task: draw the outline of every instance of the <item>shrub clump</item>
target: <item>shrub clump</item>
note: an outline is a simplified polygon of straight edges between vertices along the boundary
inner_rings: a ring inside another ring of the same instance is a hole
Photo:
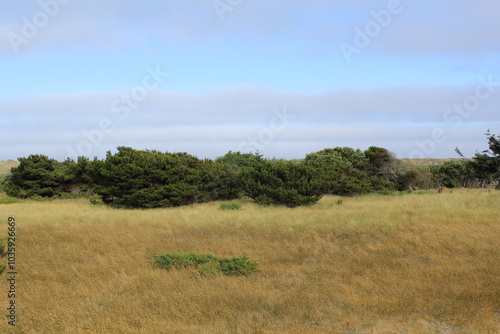
[[[246,177],[246,194],[258,204],[266,206],[273,205],[281,205],[293,208],[294,207],[310,205],[314,204],[321,199],[326,189],[324,180],[318,176],[316,171],[311,167],[301,163],[297,163],[290,161],[273,161],[261,159],[259,163],[253,169],[248,171]]]
[[[219,275],[236,276],[242,275],[247,276],[257,269],[258,263],[245,256],[241,257],[223,258],[216,257],[210,254],[184,253],[175,254],[173,253],[167,253],[165,254],[157,255],[153,256],[155,260],[155,266],[159,268],[167,270],[176,269],[195,268],[201,276],[210,277]]]

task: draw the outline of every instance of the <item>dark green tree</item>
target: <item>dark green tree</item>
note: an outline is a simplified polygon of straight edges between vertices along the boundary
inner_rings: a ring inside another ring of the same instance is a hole
[[[44,155],[32,155],[18,159],[20,163],[18,166],[11,169],[11,175],[6,181],[4,185],[4,189],[9,196],[21,198],[28,198],[36,196],[45,197],[51,197],[59,193],[61,184],[58,172],[59,163],[55,160],[51,159]]]
[[[290,207],[294,207],[306,205],[312,205],[318,201],[326,191],[326,184],[314,168],[309,166],[288,161],[271,161],[260,158],[259,162],[254,168],[247,170],[245,177],[246,181],[246,193],[257,203],[263,205],[281,205]]]
[[[395,158],[393,154],[384,148],[372,146],[367,149],[364,153],[367,159],[366,171],[369,173],[372,185],[374,190],[395,190],[397,187],[398,176],[402,173],[402,166]]]
[[[210,197],[203,193],[203,178],[204,170],[202,161],[197,158],[186,153],[163,153],[155,151],[141,151],[126,147],[118,147],[118,153],[114,154],[108,153],[104,161],[95,160],[91,163],[89,168],[93,183],[92,187],[95,193],[101,196],[103,202],[114,207],[137,208],[150,208],[180,206],[207,201]]]
[[[476,153],[471,162],[469,162],[469,166],[472,170],[475,177],[482,180],[492,181],[496,181],[500,180],[500,136],[497,137],[488,130],[486,134],[488,139],[488,143],[489,149],[485,150],[480,153]]]
[[[229,165],[240,171],[244,171],[244,170],[253,168],[260,163],[262,159],[262,155],[258,153],[248,153],[234,152],[230,151],[223,156],[216,158],[216,162],[220,163],[224,163]]]
[[[430,170],[432,174],[436,175],[441,182],[442,186],[449,188],[465,187],[467,183],[472,177],[472,172],[467,161],[461,160],[453,160],[451,161],[447,161],[441,165],[436,165],[430,166]]]
[[[244,194],[244,185],[241,171],[236,167],[224,162],[218,162],[207,159],[202,162],[200,190],[203,201],[228,200],[239,198]]]
[[[325,184],[326,189],[325,193],[350,196],[367,193],[373,191],[372,179],[367,171],[368,159],[362,151],[353,149],[348,147],[337,147],[332,149],[328,148],[321,151],[308,154],[304,160],[305,165],[313,168]]]

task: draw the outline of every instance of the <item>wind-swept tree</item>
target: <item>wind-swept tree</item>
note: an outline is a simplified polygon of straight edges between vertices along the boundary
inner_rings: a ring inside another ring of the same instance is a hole
[[[488,139],[488,143],[489,149],[485,150],[480,153],[476,153],[472,160],[470,161],[469,166],[473,170],[473,174],[476,178],[489,181],[496,181],[500,180],[500,136],[496,136],[488,130],[486,134]]]
[[[322,178],[315,169],[302,163],[297,163],[289,161],[272,161],[259,158],[260,162],[253,168],[248,170],[245,175],[246,185],[246,193],[257,203],[263,205],[281,205],[290,207],[294,207],[314,204],[320,199],[325,192],[327,183]]]
[[[11,169],[11,175],[6,181],[4,185],[4,189],[9,196],[21,198],[28,198],[36,196],[45,197],[51,197],[57,194],[60,186],[60,182],[57,171],[59,166],[57,161],[46,156],[37,154],[17,159],[21,162],[18,166]]]

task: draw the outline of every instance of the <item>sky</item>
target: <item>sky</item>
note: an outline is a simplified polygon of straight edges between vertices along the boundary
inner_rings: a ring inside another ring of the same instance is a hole
[[[500,134],[500,2],[492,0],[278,0],[260,1],[238,0],[100,0],[0,0],[0,107],[1,141],[0,160],[15,159],[33,154],[43,154],[59,160],[81,156],[104,158],[107,152],[122,146],[166,152],[187,152],[201,158],[216,158],[230,151],[259,152],[265,156],[290,159],[304,158],[308,153],[339,146],[364,150],[371,146],[385,147],[399,158],[457,158],[456,146],[467,158],[487,148],[486,130]]]

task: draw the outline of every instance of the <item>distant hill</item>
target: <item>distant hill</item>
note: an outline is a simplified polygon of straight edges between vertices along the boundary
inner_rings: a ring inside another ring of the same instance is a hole
[[[5,161],[0,161],[0,175],[8,174],[9,173],[11,168],[19,165],[19,162],[17,161],[12,160],[9,160]]]
[[[426,166],[433,165],[440,165],[446,163],[444,162],[462,160],[464,159],[458,158],[436,159],[427,158],[425,159],[411,159],[406,158],[402,159],[397,159],[406,162],[408,162],[415,165],[428,165]]]
[[[441,165],[442,164],[449,161],[457,161],[462,160],[464,159],[458,158],[453,158],[437,159],[427,158],[421,159],[397,158],[395,159],[397,160],[411,164],[421,166]],[[293,159],[290,161],[293,161],[299,163],[303,161],[305,159]]]

